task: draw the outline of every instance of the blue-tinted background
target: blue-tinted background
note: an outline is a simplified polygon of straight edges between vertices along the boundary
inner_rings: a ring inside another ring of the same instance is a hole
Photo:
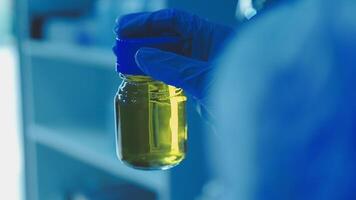
[[[25,199],[36,200],[60,199],[73,200],[86,199],[90,200],[135,199],[143,200],[155,199],[174,200],[207,199],[210,194],[211,182],[209,147],[206,135],[211,134],[196,110],[195,102],[189,100],[188,107],[189,145],[188,156],[182,164],[168,171],[145,172],[131,169],[123,165],[115,156],[113,97],[121,80],[115,72],[115,58],[111,51],[114,39],[113,29],[116,17],[133,12],[150,11],[166,8],[178,8],[193,12],[213,21],[233,26],[239,22],[235,16],[237,0],[193,0],[78,0],[74,2],[70,0],[1,0],[0,6],[10,12],[0,12],[1,18],[0,35],[13,35],[11,42],[6,42],[15,49],[11,54],[18,65],[10,65],[15,78],[11,81],[18,83],[19,92],[18,103],[11,101],[12,105],[20,110],[18,119],[14,118],[20,137],[20,142],[13,140],[24,150],[13,153],[18,159],[23,151],[23,175],[13,175],[23,179],[23,188],[15,186]],[[20,162],[13,165],[20,166]]]
[[[313,186],[326,186],[323,196],[331,198],[348,193],[354,196],[352,177],[353,150],[352,119],[353,81],[354,35],[352,1],[298,1],[306,3],[319,3],[314,7],[299,7],[302,12],[289,6],[286,15],[271,17],[268,11],[259,16],[265,20],[250,22],[231,43],[231,48],[235,43],[239,51],[230,51],[225,55],[234,58],[222,64],[230,69],[222,79],[230,81],[213,95],[223,98],[212,99],[223,105],[229,105],[229,113],[220,115],[217,120],[228,122],[226,126],[221,124],[220,135],[214,135],[196,111],[196,103],[189,99],[188,108],[189,142],[187,158],[181,165],[167,171],[143,172],[126,167],[116,158],[115,151],[113,97],[121,80],[115,71],[115,58],[111,50],[114,39],[113,28],[116,18],[127,13],[157,10],[163,8],[179,8],[195,13],[212,21],[236,27],[244,20],[253,17],[263,6],[265,2],[278,2],[276,0],[181,0],[0,0],[0,135],[0,155],[2,162],[0,169],[0,199],[61,200],[107,200],[118,199],[209,200],[223,191],[220,183],[212,178],[212,172],[219,172],[232,189],[225,196],[251,193],[261,199],[280,197],[281,191],[294,197],[312,194]],[[293,119],[305,119],[284,111],[312,113],[317,116],[320,105],[323,113],[333,108],[339,115],[332,115],[326,120],[322,120],[319,138],[305,137],[310,148],[301,147],[300,133],[304,126],[298,126],[292,131],[295,138],[287,137],[284,130]],[[266,70],[271,72],[270,62],[282,62],[289,57],[295,64],[288,67],[304,67],[303,71],[293,70],[286,73],[270,73],[273,78],[264,78]],[[330,79],[326,79],[325,96],[314,96],[315,85],[324,74],[317,71],[330,64]],[[247,131],[234,130],[236,123],[247,124],[253,121],[252,126],[258,130],[267,130],[271,133],[250,142],[254,135]],[[308,174],[320,183],[305,184],[304,177],[295,174],[309,175],[300,170],[312,166]],[[291,109],[294,101],[302,101],[296,105],[307,105],[309,95],[314,109]],[[256,98],[267,108],[256,106],[253,89],[263,93],[265,98]],[[306,45],[295,58],[289,53],[304,40]],[[261,192],[249,191],[254,176],[260,178],[258,188]],[[224,138],[220,154],[212,145],[218,137]],[[297,177],[300,191],[293,188],[291,176]],[[291,157],[289,150],[299,147],[301,153]],[[318,19],[319,14],[329,20],[313,21],[307,13]],[[241,93],[242,101],[251,104],[236,103],[234,98]],[[317,159],[319,150],[324,150],[322,163]],[[257,149],[260,153],[257,159],[249,154]],[[235,91],[226,96],[226,89],[230,89],[233,84]],[[283,122],[283,126],[273,124],[275,118]],[[293,194],[282,188],[292,188]],[[264,84],[264,80],[270,80],[271,85]],[[335,107],[329,106],[330,101],[334,103]],[[239,11],[235,10],[239,1]],[[294,21],[290,18],[294,11]],[[232,134],[232,129],[240,134]],[[256,121],[262,122],[254,127]],[[259,144],[254,148],[256,140]],[[242,120],[234,121],[235,117]]]

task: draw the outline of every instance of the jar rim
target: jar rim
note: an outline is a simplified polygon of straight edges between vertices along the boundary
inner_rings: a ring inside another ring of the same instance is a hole
[[[121,79],[129,81],[142,82],[154,82],[157,80],[152,79],[150,76],[140,75],[131,75],[119,73],[120,78],[123,78]],[[156,81],[158,82],[160,82],[160,81]]]

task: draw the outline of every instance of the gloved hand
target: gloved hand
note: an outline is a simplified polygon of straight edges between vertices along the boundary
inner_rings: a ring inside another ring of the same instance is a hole
[[[159,80],[171,85],[181,88],[189,94],[197,99],[199,103],[204,105],[204,101],[211,84],[212,80],[211,76],[212,70],[210,63],[224,42],[232,32],[232,28],[212,23],[195,15],[185,12],[172,9],[166,9],[155,12],[149,13],[139,13],[127,15],[118,20],[115,31],[119,38],[133,38],[163,36],[177,36],[181,38],[184,43],[183,55],[179,55],[169,52],[167,52],[152,48],[142,48],[137,51],[135,59],[138,65],[143,72],[157,80]]]

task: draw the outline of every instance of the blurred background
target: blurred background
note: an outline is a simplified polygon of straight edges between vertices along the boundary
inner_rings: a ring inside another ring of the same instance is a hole
[[[19,110],[19,99],[18,70],[18,60],[17,51],[15,47],[15,38],[13,37],[12,30],[13,17],[12,1],[6,0],[0,0],[0,66],[1,70],[0,77],[0,144],[0,156],[2,160],[0,167],[0,199],[13,199],[15,200],[22,199],[23,189],[22,152],[22,144],[20,132],[20,128],[21,120]]]
[[[114,69],[115,58],[110,50],[114,40],[113,28],[116,17],[132,12],[151,11],[170,7],[183,9],[205,17],[213,21],[233,26],[244,20],[252,17],[261,6],[263,1],[252,4],[251,0],[167,0],[75,0],[0,0],[0,64],[2,71],[0,75],[0,132],[0,154],[3,159],[0,170],[0,199],[57,200],[114,200],[121,199],[158,200],[207,199],[214,195],[215,187],[211,177],[211,170],[209,166],[209,143],[206,138],[209,133],[202,120],[196,112],[194,102],[188,103],[189,151],[187,159],[180,165],[168,171],[148,172],[134,170],[122,165],[115,155],[113,98],[120,81]]]

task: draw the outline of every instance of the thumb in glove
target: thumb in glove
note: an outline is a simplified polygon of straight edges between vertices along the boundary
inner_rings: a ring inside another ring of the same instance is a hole
[[[190,95],[199,100],[203,100],[207,94],[209,90],[210,86],[210,80],[211,69],[209,63],[202,61],[189,58],[184,56],[169,52],[164,51],[157,49],[144,47],[138,50],[135,56],[136,63],[143,72],[148,75],[152,77],[153,79],[161,81],[167,84],[175,86],[181,88]]]

